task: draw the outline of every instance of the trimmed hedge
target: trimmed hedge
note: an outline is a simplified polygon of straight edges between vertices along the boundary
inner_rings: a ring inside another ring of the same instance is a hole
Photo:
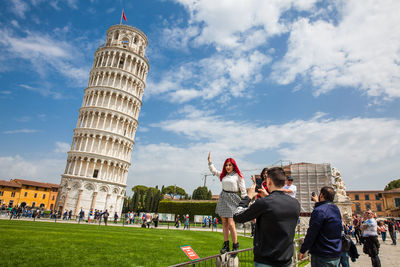
[[[220,222],[220,217],[215,213],[215,209],[218,201],[179,201],[163,200],[159,202],[159,208],[158,213],[167,213],[171,214],[180,215],[181,220],[187,214],[189,214],[189,220],[192,221],[194,220],[194,215],[210,215],[214,217],[217,217]]]

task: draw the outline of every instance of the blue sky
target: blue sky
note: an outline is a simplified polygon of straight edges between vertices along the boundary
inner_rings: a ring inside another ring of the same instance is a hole
[[[121,9],[125,9],[128,24],[142,30],[150,41],[146,52],[150,66],[128,180],[128,187],[139,184],[150,186],[175,184],[184,188],[190,194],[203,183],[202,174],[207,172],[207,155],[210,150],[216,166],[221,169],[225,157],[234,157],[243,171],[249,186],[251,174],[258,173],[264,166],[283,160],[298,162],[329,163],[340,170],[348,189],[382,189],[390,181],[399,177],[400,147],[400,36],[399,1],[334,1],[300,0],[270,1],[257,0],[217,1],[207,0],[143,1],[12,0],[0,2],[0,179],[20,178],[59,183],[72,138],[87,81],[97,47],[104,43],[107,29],[120,21]],[[218,179],[209,177],[206,183],[216,195],[221,188]]]

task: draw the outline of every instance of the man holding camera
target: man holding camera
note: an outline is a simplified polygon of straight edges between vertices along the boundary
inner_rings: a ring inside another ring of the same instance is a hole
[[[267,170],[267,184],[268,192],[262,187],[258,190],[262,197],[258,199],[249,207],[250,201],[257,195],[255,183],[250,189],[246,197],[240,202],[238,207],[233,216],[234,220],[239,223],[243,223],[252,220],[256,218],[254,242],[254,255],[255,267],[272,266],[291,266],[291,261],[293,254],[293,242],[295,234],[295,230],[300,213],[300,203],[295,199],[285,194],[282,189],[285,183],[285,174],[282,168],[278,167],[274,167]]]
[[[319,196],[312,196],[312,200],[316,202],[315,207],[311,215],[309,226],[303,245],[301,247],[299,257],[300,261],[304,256],[304,254],[308,249],[312,255],[311,260],[311,266],[313,267],[338,266],[340,261],[340,256],[342,248],[341,234],[342,232],[342,223],[341,214],[339,208],[333,203],[335,192],[333,188],[326,186],[321,189]]]

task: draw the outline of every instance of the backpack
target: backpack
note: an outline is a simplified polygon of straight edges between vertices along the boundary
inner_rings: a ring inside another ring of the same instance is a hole
[[[348,252],[350,250],[351,242],[351,238],[346,234],[342,234],[341,238],[342,242],[342,251]]]
[[[216,266],[219,267],[238,267],[239,265],[239,260],[237,256],[236,255],[234,256],[230,254],[224,253],[226,254],[221,254],[220,256],[216,258]]]

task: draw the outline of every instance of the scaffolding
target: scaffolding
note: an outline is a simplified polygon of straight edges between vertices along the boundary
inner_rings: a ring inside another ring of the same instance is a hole
[[[297,189],[296,199],[298,200],[301,206],[301,213],[311,213],[314,207],[314,203],[311,199],[311,195],[313,191],[318,195],[321,188],[325,186],[332,186],[332,178],[331,167],[329,163],[318,164],[308,163],[296,163],[294,164],[290,164],[283,167],[285,171],[286,175],[290,176],[294,179],[293,184],[296,185]]]

